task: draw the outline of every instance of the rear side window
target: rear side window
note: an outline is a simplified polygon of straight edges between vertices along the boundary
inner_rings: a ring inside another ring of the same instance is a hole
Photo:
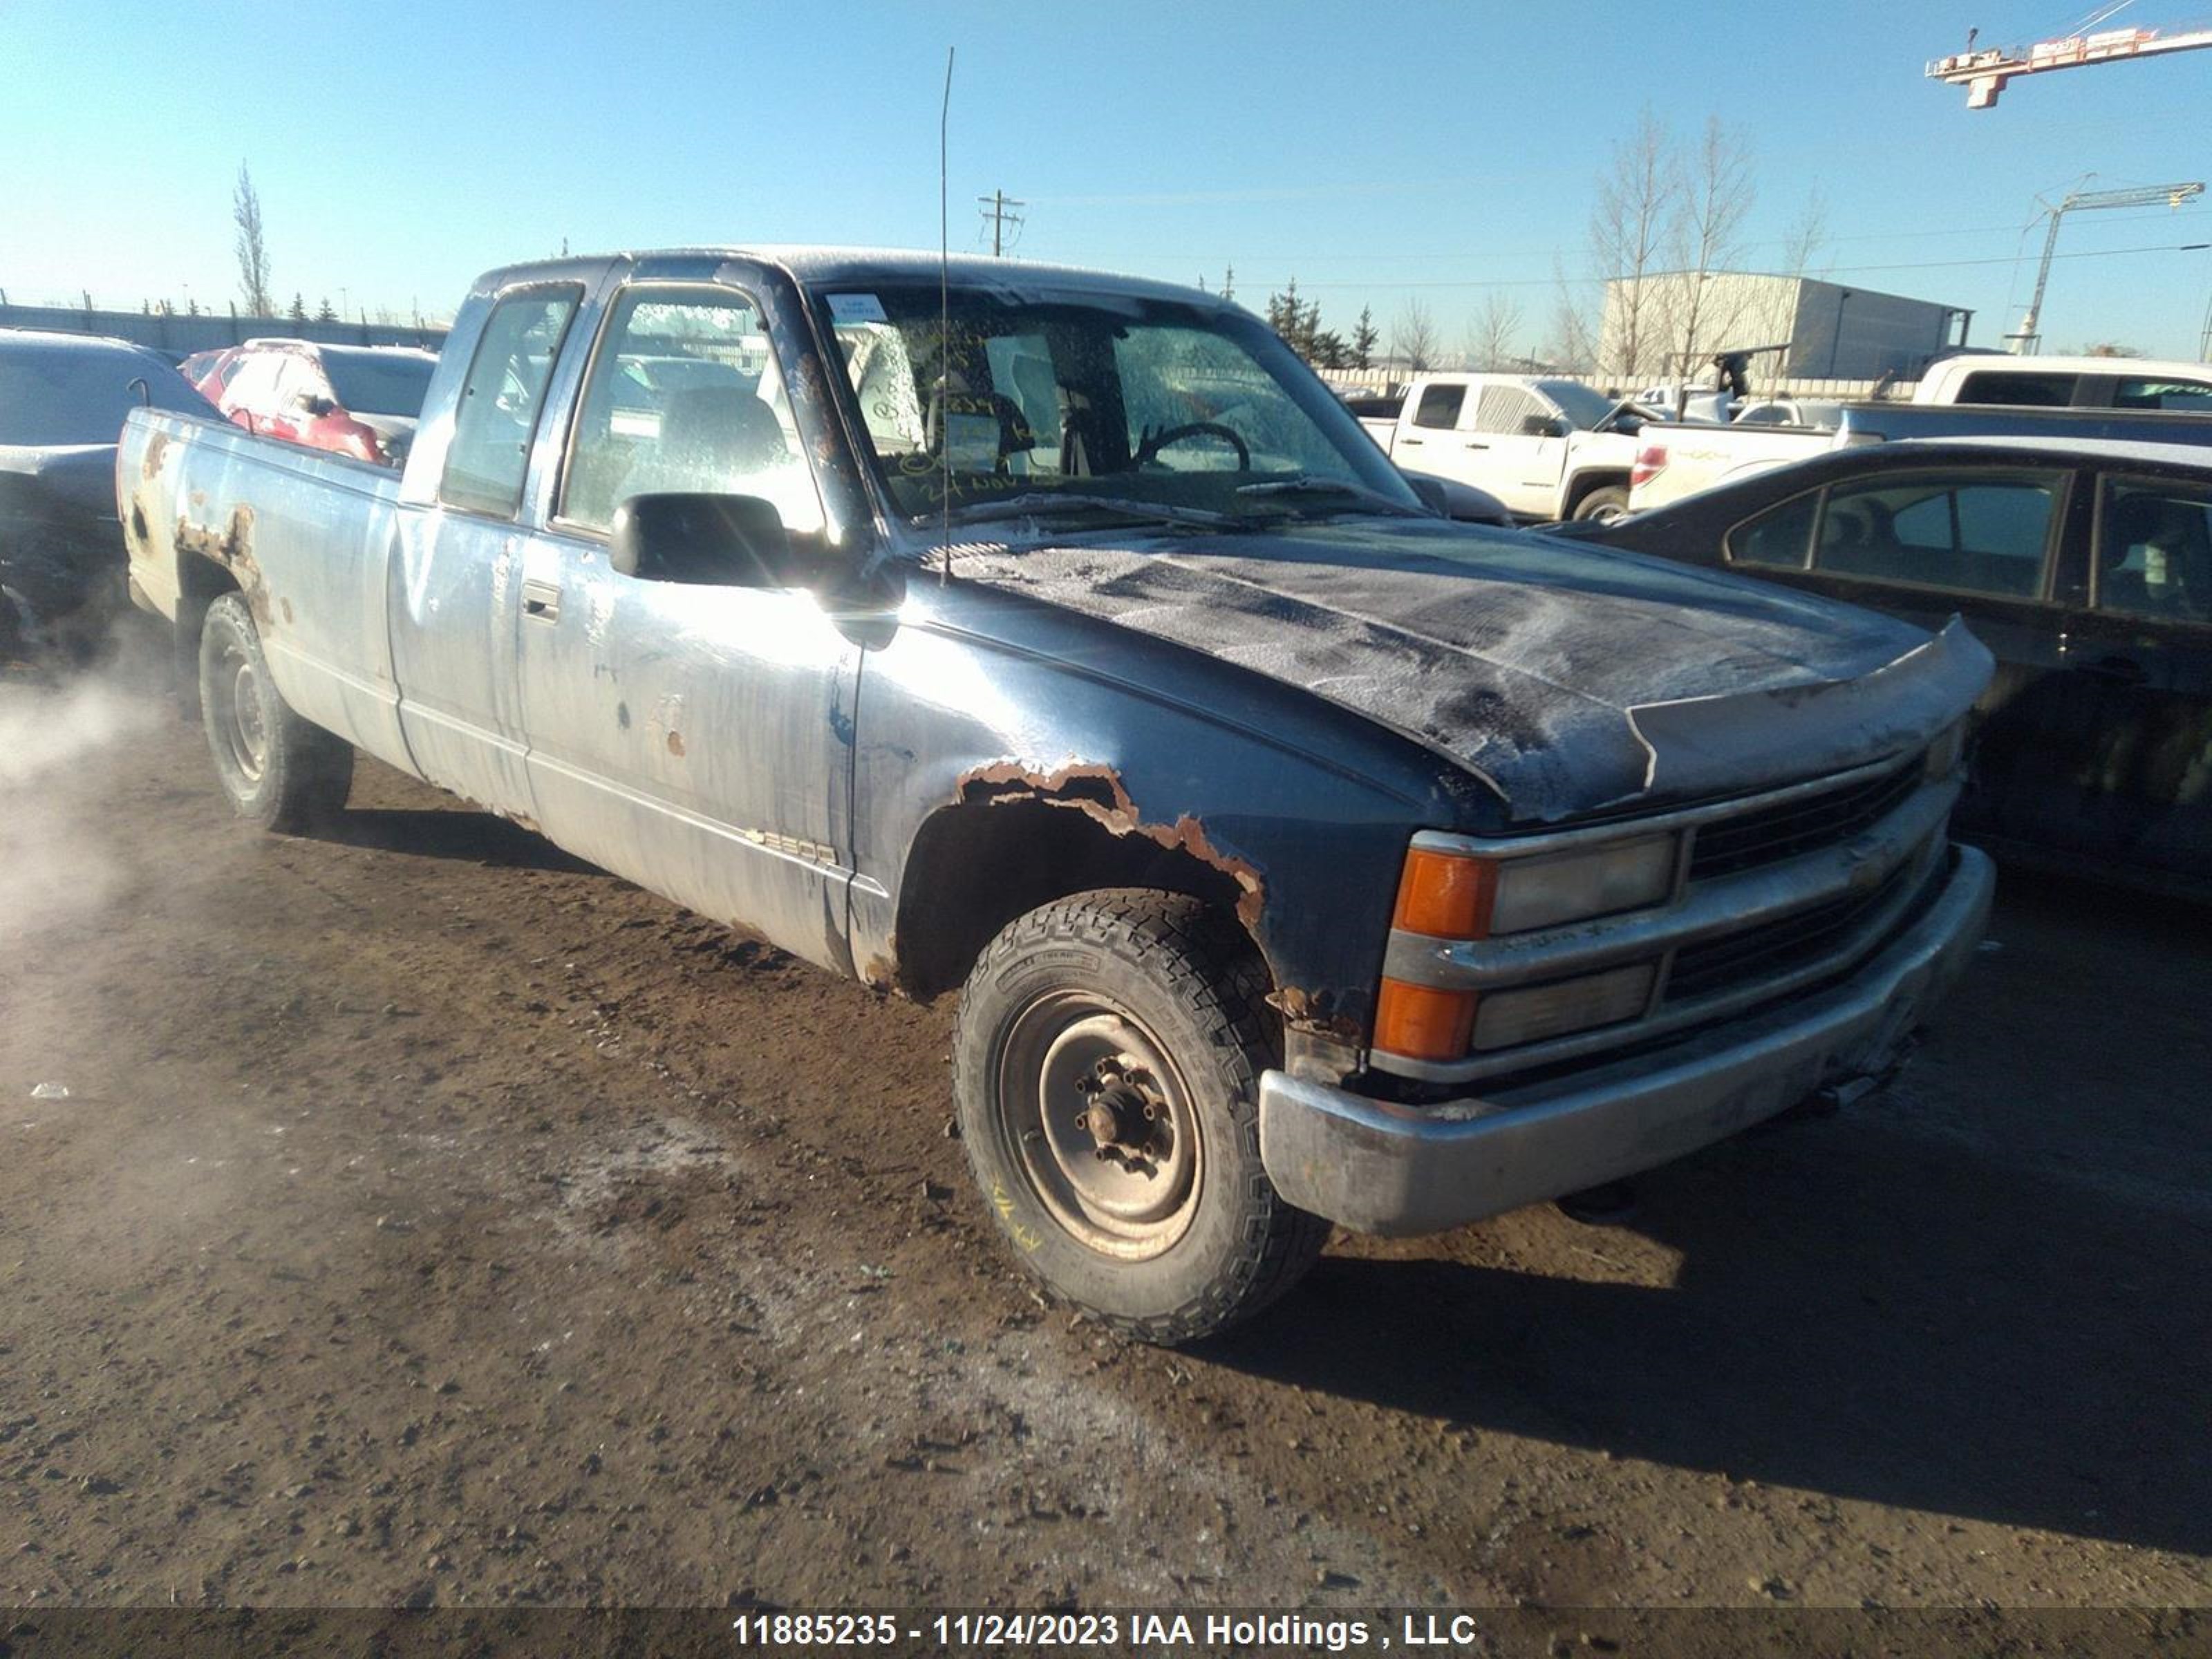
[[[2069,374],[2036,374],[1993,371],[1970,374],[1964,378],[1957,401],[1973,404],[2044,407],[2071,405],[2075,392],[2078,377]]]
[[[1465,398],[1466,387],[1461,385],[1431,384],[1423,389],[1413,418],[1413,425],[1427,428],[1449,429],[1456,427]]]
[[[520,507],[532,435],[561,341],[580,302],[581,289],[564,288],[514,294],[495,303],[462,388],[453,434],[439,489],[439,500],[450,507],[509,518]]]
[[[2107,479],[2099,515],[2096,605],[2100,610],[2138,617],[2212,623],[2212,490],[2198,485],[2130,479]]]
[[[2039,598],[2054,514],[2063,489],[2063,473],[1960,477],[1936,475],[1833,486],[1826,494],[1814,542],[1813,564],[1816,570],[1878,581],[2027,599]]]
[[[1820,501],[1819,491],[1809,491],[1779,505],[1729,531],[1725,539],[1725,551],[1731,562],[1783,568],[1802,568],[1806,565]]]

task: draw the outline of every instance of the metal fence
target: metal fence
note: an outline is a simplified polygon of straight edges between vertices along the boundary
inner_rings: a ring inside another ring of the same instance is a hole
[[[233,314],[179,314],[65,307],[0,304],[0,328],[39,329],[120,338],[177,356],[225,347],[263,336],[301,338],[328,344],[417,346],[437,350],[447,333],[444,328],[283,317],[242,317]]]
[[[1892,380],[1885,384],[1873,380],[1802,377],[1763,377],[1753,374],[1752,400],[1784,397],[1838,402],[1867,399],[1880,386],[1882,398],[1893,402],[1910,399],[1917,381]],[[1366,369],[1317,369],[1322,380],[1340,389],[1379,388],[1400,393],[1411,383],[1413,374],[1401,365]],[[1619,395],[1644,390],[1654,382],[1646,380],[1632,386],[1620,384],[1617,378],[1588,374],[1542,370],[1541,378],[1580,383]],[[1709,383],[1700,383],[1694,389],[1711,390]],[[1463,372],[1440,367],[1435,372]]]

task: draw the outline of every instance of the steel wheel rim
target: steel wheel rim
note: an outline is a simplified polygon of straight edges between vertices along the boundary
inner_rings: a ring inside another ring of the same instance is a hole
[[[994,1100],[1000,1136],[1036,1197],[1071,1237],[1098,1254],[1132,1261],[1154,1258],[1172,1248],[1187,1232],[1199,1202],[1205,1152],[1187,1086],[1161,1041],[1128,1011],[1090,993],[1054,992],[1036,998],[1011,1022],[1000,1054]]]
[[[221,707],[216,712],[216,727],[235,769],[250,783],[259,783],[268,763],[268,736],[258,670],[250,658],[235,645],[227,645],[214,679]]]

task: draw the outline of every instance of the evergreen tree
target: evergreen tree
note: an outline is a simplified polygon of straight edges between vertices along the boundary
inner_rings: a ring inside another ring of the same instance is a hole
[[[1364,372],[1373,368],[1373,355],[1379,340],[1379,332],[1371,318],[1371,307],[1364,306],[1349,345],[1350,367]]]
[[[293,322],[305,322],[307,319],[307,313],[304,305],[303,296],[296,291],[287,314]]]
[[[329,299],[325,295],[320,301],[319,308],[315,315],[315,320],[321,322],[331,322],[337,320],[337,315]]]
[[[1291,277],[1282,292],[1270,295],[1266,308],[1266,319],[1297,354],[1310,362],[1317,362],[1316,346],[1321,334],[1318,303],[1304,301],[1298,297],[1295,277]],[[1343,349],[1340,338],[1336,340],[1336,349],[1340,352]]]

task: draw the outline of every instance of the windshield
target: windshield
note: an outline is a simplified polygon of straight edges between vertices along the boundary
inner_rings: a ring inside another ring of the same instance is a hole
[[[1577,382],[1547,380],[1537,382],[1538,388],[1549,398],[1577,428],[1592,431],[1616,407],[1616,401],[1601,392]]]
[[[418,418],[435,364],[434,359],[416,355],[326,349],[321,352],[323,367],[339,404],[350,414]]]
[[[915,520],[950,507],[954,517],[1010,501],[1045,514],[1059,501],[1071,513],[1115,508],[1249,518],[1363,510],[1420,511],[1419,501],[1343,406],[1261,323],[1240,313],[1169,301],[1076,292],[1020,295],[1006,289],[951,290],[949,351],[936,283],[827,294],[825,308],[855,392],[882,480],[898,513]]]
[[[149,401],[154,408],[207,415],[211,407],[175,370],[155,360],[118,348],[43,344],[0,348],[0,445],[33,447],[115,444],[128,410]],[[130,383],[135,379],[144,380],[149,394],[143,398]]]

